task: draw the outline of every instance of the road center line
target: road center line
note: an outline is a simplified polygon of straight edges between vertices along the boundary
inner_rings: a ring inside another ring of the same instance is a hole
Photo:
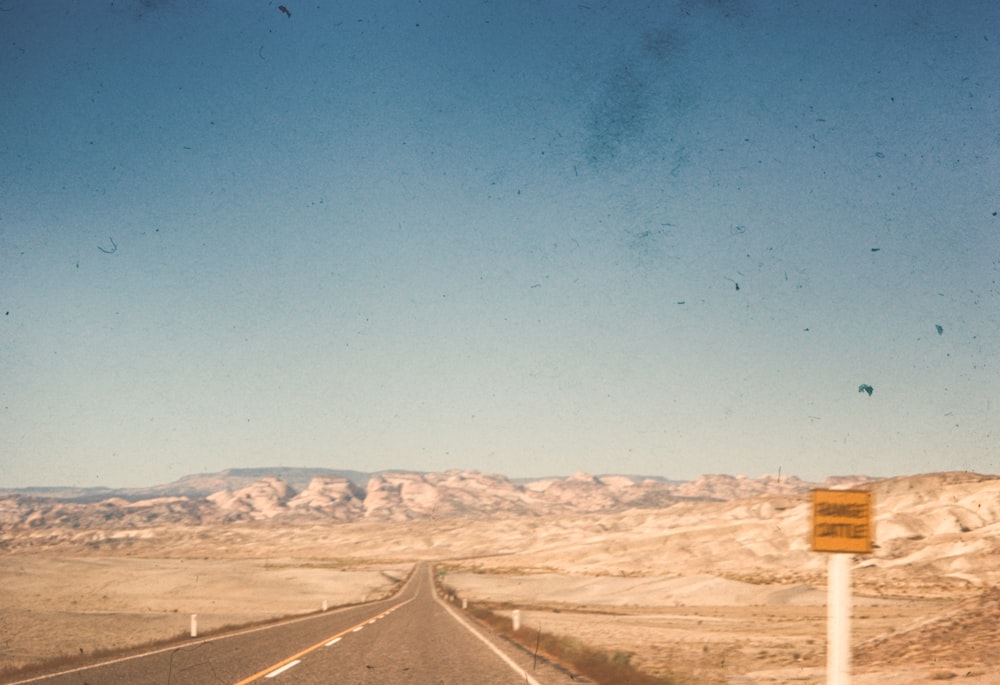
[[[301,663],[301,660],[297,659],[275,670],[265,676],[267,678],[273,678]]]
[[[323,646],[332,646],[332,645],[337,643],[338,642],[342,639],[341,637],[337,637],[324,644],[326,645]]]
[[[263,677],[274,677],[269,674],[276,675],[286,668],[289,668],[300,661],[302,657],[322,647],[332,644],[349,633],[361,630],[371,619],[367,619],[354,626],[329,637],[258,672],[234,684],[235,685],[246,685]],[[415,598],[410,598],[377,615],[381,616],[410,602]]]
[[[136,660],[154,655],[175,651],[179,649],[195,648],[208,643],[230,639],[267,630],[273,629],[276,625],[260,625],[235,630],[221,635],[202,638],[179,646],[175,644],[129,655],[102,660],[91,664],[31,677],[23,680],[15,681],[19,685],[23,685],[50,678],[86,671],[92,669]],[[284,626],[317,619],[317,614],[310,614],[302,617],[281,619],[279,625]],[[403,602],[392,607],[384,613],[386,614],[409,602]],[[334,608],[333,613],[338,613],[355,607]],[[398,597],[402,589],[393,596]]]

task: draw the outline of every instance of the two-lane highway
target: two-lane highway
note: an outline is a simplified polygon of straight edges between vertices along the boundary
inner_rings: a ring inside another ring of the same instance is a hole
[[[393,684],[398,683],[517,685],[552,685],[572,682],[570,676],[470,624],[456,610],[439,599],[434,591],[431,566],[420,564],[396,597],[275,626],[196,642],[22,682],[43,685],[197,685],[215,683],[234,685],[297,683],[307,685],[337,683]]]

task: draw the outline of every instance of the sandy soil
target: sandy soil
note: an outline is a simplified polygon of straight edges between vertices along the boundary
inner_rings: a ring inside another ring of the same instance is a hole
[[[521,576],[450,572],[444,581],[472,605],[479,602],[508,615],[516,606],[521,613],[522,630],[530,637],[539,631],[570,636],[612,652],[628,652],[634,665],[657,675],[674,675],[683,682],[755,685],[786,683],[825,684],[826,590],[799,585],[756,585],[709,576],[662,578],[569,577],[552,574]],[[954,599],[901,599],[855,596],[852,634],[855,645],[904,630],[955,607]],[[898,660],[855,667],[854,682],[860,685],[901,685],[961,677],[962,683],[1000,683],[1000,674],[989,675],[975,657],[963,662],[920,660],[911,668]]]
[[[407,566],[391,565],[368,569],[348,569],[335,562],[321,563],[281,558],[263,560],[142,558],[109,556],[30,555],[0,556],[0,635],[0,669],[4,670],[57,657],[121,648],[190,634],[191,614],[196,614],[199,634],[230,626],[321,610],[324,600],[331,607],[385,596],[408,571]]]

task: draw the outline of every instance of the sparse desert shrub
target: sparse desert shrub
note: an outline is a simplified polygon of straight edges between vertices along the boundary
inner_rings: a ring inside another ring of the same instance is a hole
[[[468,609],[471,615],[492,630],[520,644],[527,649],[550,660],[568,667],[601,685],[680,685],[681,681],[673,677],[658,677],[638,670],[631,663],[632,653],[624,651],[609,652],[591,647],[570,636],[544,633],[524,627],[515,634],[512,619],[481,606]]]

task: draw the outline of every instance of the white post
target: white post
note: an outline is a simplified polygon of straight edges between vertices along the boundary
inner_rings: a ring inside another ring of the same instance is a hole
[[[851,644],[850,639],[851,633],[850,624],[852,599],[851,594],[851,554],[835,553],[830,555],[829,564],[828,593],[827,660],[827,685],[850,685]]]
[[[464,610],[468,608],[468,602],[467,598],[463,598],[462,602],[462,606],[463,610]]]
[[[521,620],[520,610],[515,609],[512,613],[513,629],[516,633],[520,628],[520,618]]]
[[[328,604],[327,600],[323,600],[322,605],[322,611],[325,612],[328,610]]]
[[[192,638],[197,637],[197,614],[191,614],[190,619],[190,635]]]

